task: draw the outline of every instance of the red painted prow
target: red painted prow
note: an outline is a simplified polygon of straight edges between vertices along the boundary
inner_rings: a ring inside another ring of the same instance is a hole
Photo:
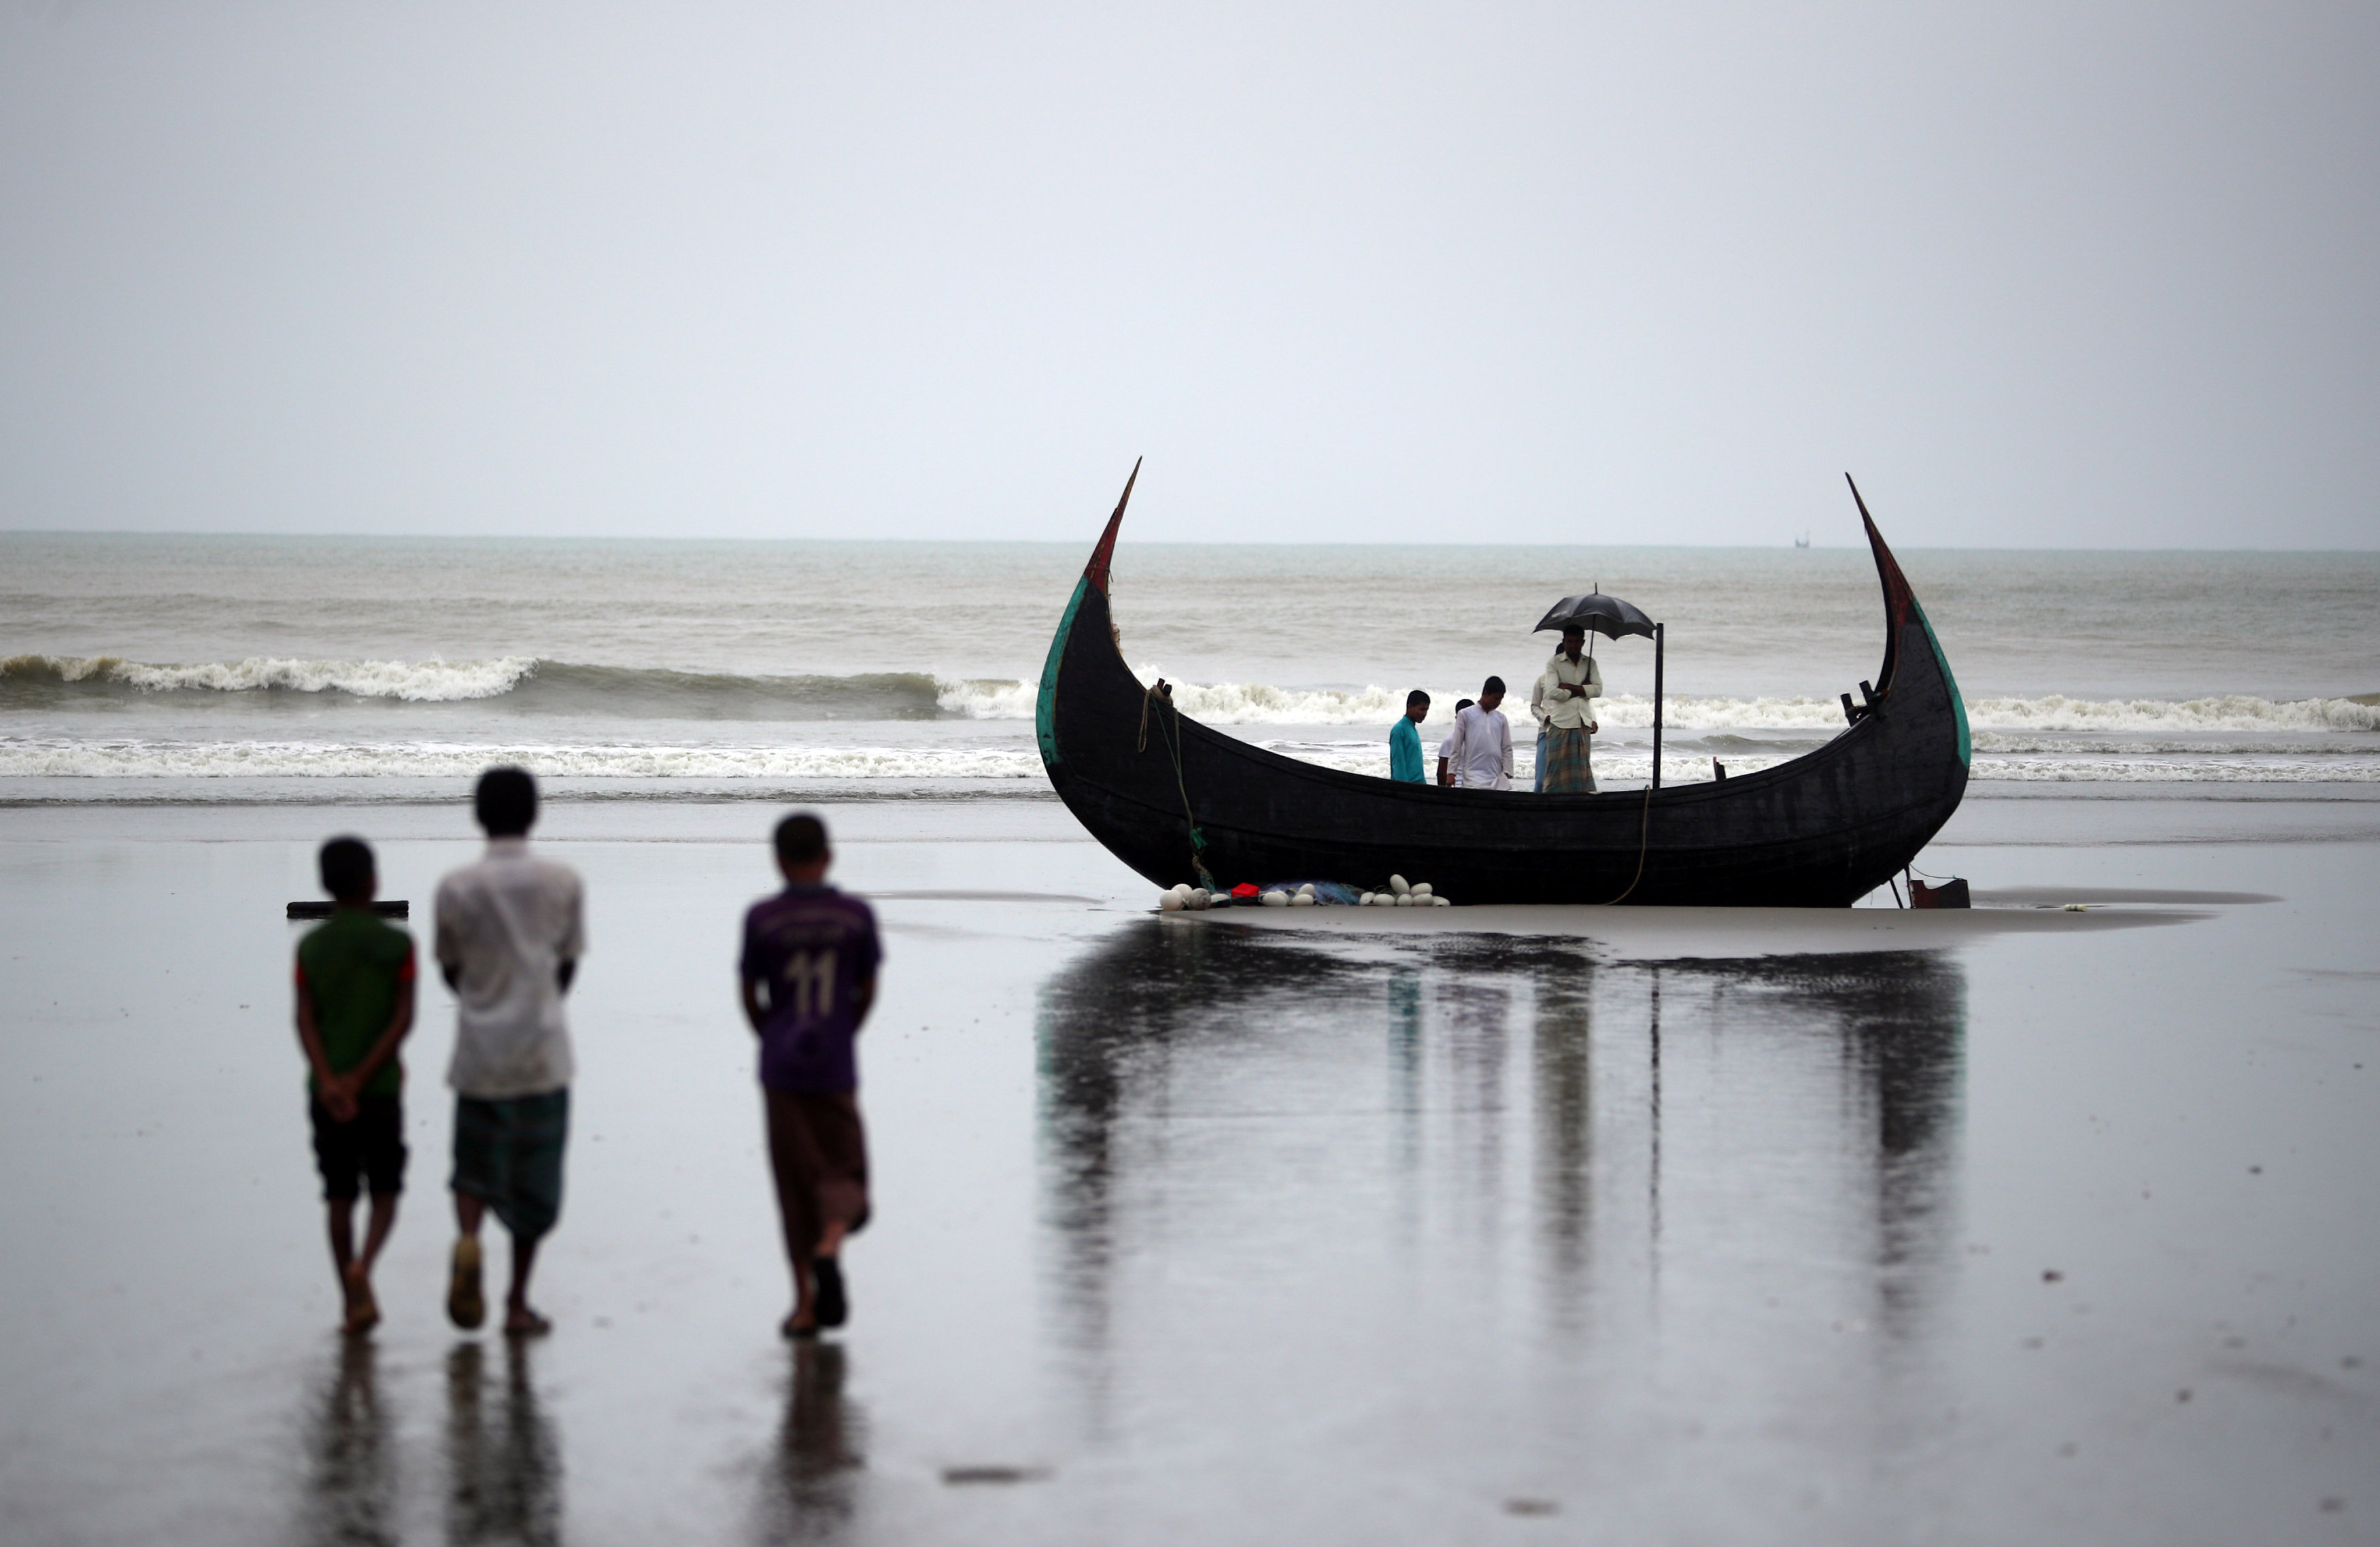
[[[1845,476],[1861,515],[1879,572],[1888,615],[1888,634],[1884,664],[1880,669],[1876,689],[1879,697],[1890,692],[1900,629],[1909,621],[1914,595],[1873,519],[1850,473]]]
[[[1142,461],[1136,457],[1135,466],[1112,515],[1086,567],[1085,577],[1103,596],[1107,595],[1110,566],[1113,546]]]

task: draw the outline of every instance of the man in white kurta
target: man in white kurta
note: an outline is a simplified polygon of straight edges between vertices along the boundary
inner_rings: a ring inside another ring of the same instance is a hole
[[[1454,787],[1511,789],[1513,764],[1510,724],[1499,709],[1506,688],[1500,677],[1488,677],[1480,700],[1458,712],[1455,726],[1439,747],[1439,784]]]

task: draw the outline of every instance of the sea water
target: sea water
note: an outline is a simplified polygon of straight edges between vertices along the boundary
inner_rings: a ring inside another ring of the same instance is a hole
[[[1901,554],[1969,700],[1994,800],[1971,800],[1932,854],[1987,905],[1965,911],[1582,908],[1429,936],[1170,918],[1046,796],[1028,718],[1034,681],[1083,547],[0,538],[0,1085],[17,1094],[0,1138],[0,1368],[9,1541],[692,1540],[1035,1542],[1188,1540],[2240,1541],[2368,1538],[2380,1269],[2353,1221],[2374,1212],[2372,790],[2302,781],[2372,781],[2373,557]],[[371,1339],[339,1339],[288,1017],[286,899],[309,895],[323,834],[369,832],[391,896],[421,899],[478,846],[456,796],[496,758],[528,761],[559,795],[540,842],[588,876],[593,952],[577,983],[569,1209],[538,1274],[550,1340],[458,1339],[443,1322],[446,990],[427,974],[407,1105],[416,1192],[378,1270],[385,1321]],[[1451,698],[1535,670],[1543,607],[1597,581],[1669,623],[1672,779],[1825,739],[1833,694],[1876,672],[1882,637],[1874,568],[1859,553],[1159,548],[1125,543],[1114,587],[1125,658],[1234,734],[1373,771],[1407,687]],[[879,907],[890,956],[864,1058],[878,1214],[854,1249],[849,1334],[775,1354],[787,1294],[732,967],[740,910],[770,883],[763,807],[703,799],[841,791],[934,797],[838,806],[839,878]],[[1613,689],[1599,761],[1644,769],[1649,647],[1599,641]]]
[[[1032,733],[1036,681],[1096,523],[1082,544],[427,539],[0,534],[0,798],[69,801],[248,799],[301,791],[345,799],[417,798],[499,760],[525,763],[571,795],[657,798],[816,793],[1037,794],[1047,790]],[[1877,675],[1884,634],[1875,565],[1864,549],[1209,545],[1135,542],[1126,530],[1111,591],[1124,658],[1145,680],[1167,676],[1184,713],[1293,757],[1384,776],[1387,732],[1414,687],[1433,694],[1432,734],[1494,673],[1512,685],[1516,747],[1525,774],[1532,739],[1519,705],[1552,644],[1530,627],[1562,595],[1601,588],[1666,623],[1664,780],[1753,771],[1811,750],[1845,728],[1838,695]],[[2380,782],[2380,554],[1986,552],[1912,550],[1899,556],[1963,689],[1980,779],[2158,783]],[[1596,764],[1609,786],[1649,775],[1655,683],[1652,641],[1596,640],[1606,682]]]

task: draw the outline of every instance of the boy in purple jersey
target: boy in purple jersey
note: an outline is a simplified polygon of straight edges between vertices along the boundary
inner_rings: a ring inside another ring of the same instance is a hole
[[[868,1220],[865,1138],[856,1097],[855,1039],[872,1005],[880,951],[871,908],[824,883],[832,857],[822,822],[799,812],[780,822],[773,835],[777,865],[787,883],[783,891],[753,906],[747,915],[740,967],[744,1009],[760,1041],[759,1059],[771,1158],[797,1300],[780,1330],[788,1337],[808,1337],[848,1320],[848,1300],[839,1264],[840,1244]]]

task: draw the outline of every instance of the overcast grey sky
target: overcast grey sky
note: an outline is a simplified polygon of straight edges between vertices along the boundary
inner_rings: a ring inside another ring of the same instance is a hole
[[[1143,453],[1143,540],[1767,542],[1855,540],[1840,472],[1850,468],[1899,544],[2380,547],[2380,5],[1030,5],[18,4],[0,16],[0,527],[640,535],[1085,538]]]

